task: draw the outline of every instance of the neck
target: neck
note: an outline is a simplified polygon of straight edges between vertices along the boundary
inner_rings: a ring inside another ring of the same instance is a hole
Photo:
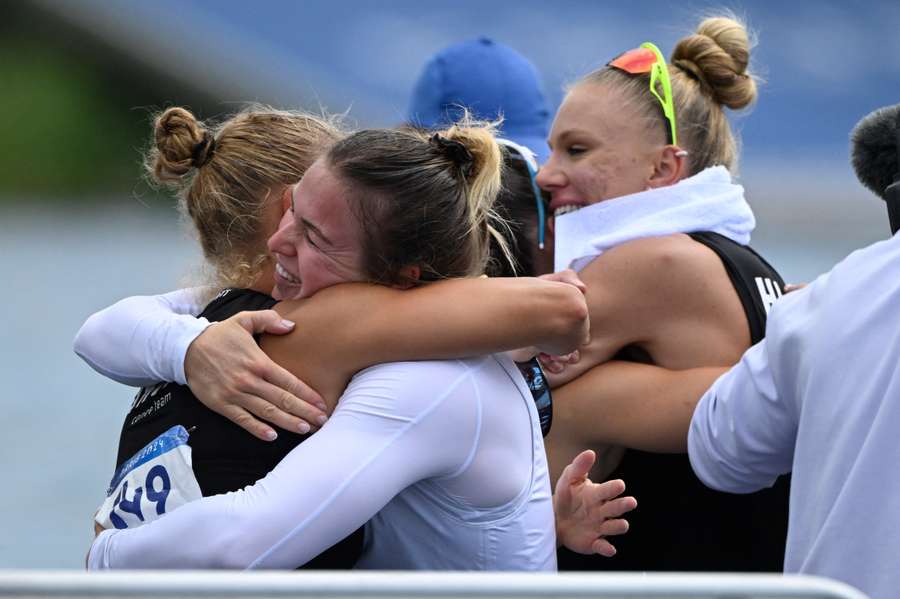
[[[272,294],[274,286],[274,263],[269,259],[263,267],[251,286],[249,288],[254,291],[270,295]]]

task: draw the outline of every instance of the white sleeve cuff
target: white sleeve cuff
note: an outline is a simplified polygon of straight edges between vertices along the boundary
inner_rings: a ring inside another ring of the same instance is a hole
[[[135,386],[147,386],[162,381],[185,384],[184,359],[190,344],[211,324],[205,319],[194,317],[202,310],[197,301],[203,295],[196,289],[187,289],[157,296],[139,296],[127,298],[91,316],[80,329],[74,341],[74,351],[100,374],[124,384]]]
[[[158,376],[159,380],[172,381],[183,385],[187,384],[184,366],[187,351],[193,342],[211,323],[205,318],[197,318],[186,316],[179,316],[176,320],[170,321],[171,329],[162,331],[165,338],[161,342],[160,350],[156,357],[160,360]]]

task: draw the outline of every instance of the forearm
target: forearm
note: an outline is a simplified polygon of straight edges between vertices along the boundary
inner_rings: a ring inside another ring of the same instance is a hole
[[[89,557],[89,569],[182,568],[205,569],[297,568],[352,532],[373,515],[387,500],[377,482],[366,478],[357,471],[366,456],[328,442],[330,430],[324,429],[296,448],[270,474],[250,487],[229,494],[203,498],[180,507],[164,517],[138,528],[105,533],[96,540]]]
[[[601,445],[620,445],[629,448],[662,453],[684,453],[687,449],[687,434],[693,412],[698,400],[714,381],[727,369],[715,367],[673,371],[654,366],[629,362],[613,361],[594,368],[572,382],[553,390],[555,414],[553,428],[560,434],[583,440],[586,447]]]
[[[288,351],[289,338],[296,337],[295,349],[315,354],[311,359],[341,361],[351,373],[373,364],[412,359],[439,359],[479,355],[535,345],[548,352],[562,353],[573,350],[586,340],[586,306],[579,290],[571,285],[529,278],[489,279],[482,278],[445,281],[406,291],[363,285],[341,285],[324,291],[300,304],[282,303],[278,309],[285,317],[297,322],[297,333],[272,342],[285,346],[278,354],[289,360],[295,353]],[[366,311],[360,312],[360,305],[366,305]]]
[[[209,324],[208,320],[194,317],[200,310],[198,303],[200,289],[185,289],[162,295],[129,297],[91,316],[80,329],[74,340],[74,351],[100,374],[127,385],[142,386],[161,381],[185,383],[184,356],[190,344]]]
[[[204,498],[202,506],[200,501],[185,505],[162,518],[137,528],[121,530],[110,529],[103,532],[96,538],[88,556],[88,570],[120,569],[246,568],[247,564],[238,562],[238,554],[228,550],[233,544],[235,534],[241,531],[241,527],[237,526],[239,519],[228,518],[232,503],[226,495]],[[216,547],[218,551],[206,552],[205,547]]]
[[[461,279],[434,284],[407,292],[400,300],[403,304],[379,314],[379,321],[371,324],[376,331],[392,332],[394,338],[400,337],[400,347],[384,347],[377,350],[381,355],[373,355],[372,360],[426,358],[435,359],[492,353],[533,345],[549,353],[565,353],[576,348],[586,340],[583,328],[587,318],[587,309],[581,292],[572,285],[529,278]],[[409,322],[418,325],[410,329]],[[408,323],[406,327],[399,326],[402,322]]]
[[[194,501],[153,522],[134,529],[103,533],[90,552],[90,568],[293,568],[305,563],[366,522],[395,495],[418,480],[452,472],[468,458],[474,432],[455,425],[458,418],[474,423],[474,409],[454,404],[447,395],[422,398],[422,382],[398,381],[397,377],[368,373],[368,380],[357,380],[325,427],[292,450],[265,478],[240,491]],[[432,403],[444,412],[431,412]]]

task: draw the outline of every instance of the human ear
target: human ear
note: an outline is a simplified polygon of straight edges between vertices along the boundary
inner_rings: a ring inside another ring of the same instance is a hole
[[[394,286],[403,289],[407,289],[415,285],[418,281],[421,275],[421,270],[419,266],[412,265],[408,265],[401,268],[399,272],[399,277],[402,282]]]
[[[687,176],[688,170],[688,153],[684,150],[674,145],[665,145],[655,159],[654,170],[648,183],[648,187],[657,188],[673,185]]]
[[[292,197],[294,186],[289,184],[285,189],[281,195],[281,204],[282,214],[286,212],[291,208],[292,204]]]

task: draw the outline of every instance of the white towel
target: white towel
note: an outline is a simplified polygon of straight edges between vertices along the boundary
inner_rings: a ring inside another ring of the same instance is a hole
[[[555,223],[555,271],[570,268],[578,271],[606,250],[625,242],[641,238],[705,231],[718,233],[742,245],[749,245],[751,233],[755,226],[755,218],[749,205],[745,200],[743,187],[732,182],[730,174],[722,165],[707,169],[674,185],[650,190],[600,202],[556,218]]]

